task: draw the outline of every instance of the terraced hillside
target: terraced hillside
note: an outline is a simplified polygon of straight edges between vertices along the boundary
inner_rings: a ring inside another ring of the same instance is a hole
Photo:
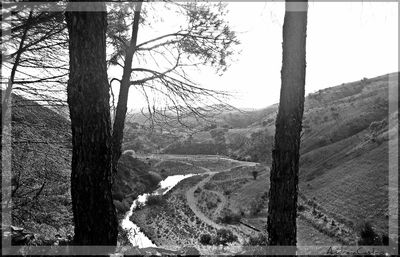
[[[225,168],[219,164],[212,168],[215,157],[211,156],[198,157],[207,168],[199,165],[199,160],[194,166],[203,171],[197,176],[193,176],[182,181],[164,196],[159,196],[157,201],[135,210],[131,218],[157,246],[171,250],[179,249],[184,246],[202,245],[201,238],[205,235],[215,236],[218,230],[227,229],[237,236],[237,240],[229,245],[226,251],[238,252],[244,245],[249,243],[250,238],[255,237],[265,230],[267,211],[267,199],[269,171],[267,167],[254,163],[248,163],[242,162],[238,165],[236,160],[231,160],[231,165],[227,165],[229,159],[225,158]],[[310,221],[299,217],[298,222],[298,237],[299,245],[335,245],[340,243],[337,238],[323,233],[312,225]],[[189,165],[190,159],[196,163],[196,156],[177,156],[169,155],[165,156],[157,155],[157,157],[165,159],[157,161],[154,156],[154,168],[157,173],[165,162],[168,167],[187,174],[183,169]],[[230,221],[223,217],[236,215],[240,219],[236,221]],[[200,247],[202,254],[209,253]],[[257,170],[256,180],[252,173]],[[181,162],[182,158],[186,158],[188,162]]]
[[[306,128],[302,145],[302,150],[300,172],[300,190],[306,198],[313,199],[323,209],[332,216],[346,223],[352,228],[356,228],[358,223],[365,221],[370,221],[375,229],[383,233],[387,233],[388,221],[389,141],[397,133],[392,126],[396,113],[388,114],[388,87],[394,87],[398,76],[392,75],[391,81],[387,75],[371,79],[366,79],[325,90],[312,96],[305,117]]]
[[[389,89],[397,87],[398,73],[394,73],[368,79],[364,78],[357,81],[321,90],[306,97],[301,149],[300,182],[300,190],[304,196],[319,203],[328,212],[355,228],[359,222],[370,220],[374,228],[383,233],[388,229],[388,188],[389,138],[393,138],[397,132],[395,126],[397,113],[389,113],[389,102],[397,106],[398,100],[388,95]],[[245,149],[252,149],[248,143],[255,131],[259,131],[264,137],[273,136],[275,129],[274,125],[277,108],[275,104],[263,110],[264,114],[260,119],[244,128],[229,129],[225,135],[227,142],[242,141],[242,149],[237,152],[244,159],[248,153]],[[272,142],[268,141],[264,145],[264,152],[271,153]],[[258,111],[255,116],[260,117]]]
[[[358,224],[368,220],[379,234],[388,234],[389,211],[388,207],[389,163],[389,148],[397,132],[397,112],[389,113],[389,103],[396,105],[398,100],[388,94],[390,88],[397,88],[398,72],[373,78],[365,79],[321,90],[306,97],[301,150],[300,180],[299,184],[301,201],[312,213],[310,219],[326,227],[330,231],[354,241]],[[238,159],[258,161],[258,156],[251,154],[261,149],[263,155],[271,155],[272,141],[262,139],[274,136],[274,128],[277,104],[262,110],[257,110],[251,118],[251,112],[247,112],[247,116],[231,113],[219,117],[212,126],[192,135],[189,140],[193,146],[202,142],[225,144],[226,154]],[[237,202],[245,202],[249,199],[243,195],[250,195],[259,188],[265,188],[265,184],[254,184],[249,190],[238,193],[243,200],[237,199]],[[343,228],[331,224],[343,223]],[[268,166],[270,160],[263,160]],[[309,214],[306,210],[304,216]]]

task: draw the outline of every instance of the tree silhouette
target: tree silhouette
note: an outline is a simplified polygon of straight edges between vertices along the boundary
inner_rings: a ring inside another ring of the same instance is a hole
[[[66,12],[66,17],[69,35],[69,45],[70,67],[69,79],[67,88],[71,122],[73,152],[72,150],[71,185],[72,207],[74,219],[74,243],[80,245],[116,245],[117,241],[118,227],[115,209],[112,199],[111,190],[111,127],[109,97],[109,88],[107,76],[106,53],[106,9],[104,3],[86,3],[85,7],[100,8],[101,11],[80,11]]]
[[[172,33],[163,34],[142,42],[137,42],[140,22],[145,20],[144,16],[151,11],[151,3],[146,3],[150,10],[143,14],[142,2],[137,2],[134,9],[134,18],[131,26],[127,26],[125,18],[130,11],[117,9],[110,14],[111,28],[108,32],[114,51],[109,60],[109,64],[122,67],[123,74],[121,79],[112,78],[110,83],[119,82],[119,93],[113,126],[113,165],[115,173],[121,153],[129,90],[131,85],[140,90],[147,102],[147,113],[150,117],[151,122],[164,123],[173,123],[180,125],[184,124],[185,117],[194,116],[198,118],[204,118],[211,113],[222,108],[221,100],[226,94],[220,91],[205,88],[192,81],[186,72],[192,68],[196,68],[202,65],[211,65],[219,71],[226,70],[230,56],[234,53],[232,47],[239,43],[234,33],[223,19],[225,8],[225,4],[177,3],[168,3],[168,8],[174,8],[180,16],[185,17],[185,23]],[[213,100],[219,104],[204,106],[199,105],[204,99]],[[160,102],[168,105],[165,107],[157,106]],[[129,40],[128,32],[131,27],[131,32]]]
[[[283,29],[283,54],[281,76],[282,83],[281,88],[279,108],[276,123],[275,142],[272,154],[273,162],[270,177],[270,193],[267,228],[269,245],[285,245],[296,246],[296,220],[298,185],[300,135],[302,128],[302,122],[304,107],[304,94],[306,59],[306,51],[307,1],[299,2],[293,2],[287,1]]]

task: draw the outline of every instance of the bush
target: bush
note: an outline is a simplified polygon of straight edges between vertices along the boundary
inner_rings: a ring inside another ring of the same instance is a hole
[[[123,213],[129,210],[129,208],[127,209],[122,202],[116,200],[112,201],[114,202],[114,205],[118,213]]]
[[[214,241],[214,244],[218,245],[222,244],[223,245],[227,245],[227,244],[232,242],[237,241],[237,236],[233,234],[234,233],[230,230],[226,229],[218,229],[217,232],[216,237]]]
[[[207,202],[206,205],[208,210],[209,210],[213,209],[217,207],[217,203],[213,202]]]
[[[162,177],[157,173],[153,171],[149,171],[148,173],[150,177],[148,178],[150,178],[150,182],[153,184],[158,184],[162,179]]]
[[[253,172],[252,170],[252,174],[255,181],[256,180],[258,175],[258,171],[254,170]]]
[[[151,206],[152,205],[161,205],[165,204],[165,200],[162,195],[149,195],[147,199],[146,204]]]
[[[387,234],[383,234],[382,237],[382,244],[385,245],[389,245],[389,238]]]
[[[210,234],[202,234],[201,233],[200,238],[199,240],[201,244],[206,245],[210,245],[212,244],[211,240],[212,242],[212,238]]]
[[[135,210],[139,210],[143,208],[143,207],[146,205],[142,202],[137,201],[136,203],[136,207]]]
[[[380,236],[374,231],[370,223],[368,222],[363,222],[358,228],[359,236],[360,238],[358,242],[358,245],[380,245],[382,244]]]
[[[199,187],[195,189],[197,190],[194,191],[195,194],[198,194],[202,192],[202,189]]]
[[[250,213],[250,215],[254,216],[258,214],[262,209],[264,204],[263,205],[263,201],[261,197],[257,197],[257,198],[251,201],[249,209]]]
[[[123,200],[125,197],[123,193],[119,190],[114,192],[113,193],[113,200],[123,201]]]
[[[252,236],[249,238],[248,245],[255,246],[266,246],[267,244],[268,239],[266,234],[260,233],[258,235],[254,236]]]
[[[235,213],[230,210],[228,210],[224,212],[221,217],[218,218],[218,221],[222,223],[229,224],[235,224],[239,223],[241,219],[241,215],[239,213]]]
[[[297,210],[299,211],[297,212],[302,212],[306,210],[305,206],[301,204],[299,204]]]
[[[312,213],[315,217],[318,213],[318,211],[314,208],[313,207]]]

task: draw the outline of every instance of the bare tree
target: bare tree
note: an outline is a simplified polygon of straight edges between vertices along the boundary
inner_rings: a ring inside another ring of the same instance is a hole
[[[5,114],[10,103],[11,92],[23,95],[31,100],[38,100],[42,105],[61,106],[66,106],[65,98],[63,92],[65,87],[68,70],[67,45],[66,25],[61,12],[42,12],[35,10],[28,11],[24,10],[8,13],[9,19],[13,26],[2,35],[2,43],[6,50],[2,60],[2,65],[6,72],[10,74],[7,82],[2,81],[2,85],[5,85],[2,102],[3,114]],[[15,102],[15,107],[24,107],[28,103],[20,102]]]
[[[181,26],[177,31],[156,37],[141,43],[137,43],[138,33],[142,10],[142,2],[136,4],[132,26],[131,37],[129,41],[123,31],[127,28],[124,19],[119,16],[121,11],[112,15],[114,23],[109,31],[109,37],[116,51],[110,58],[110,64],[116,65],[123,68],[122,79],[112,78],[111,83],[115,81],[120,82],[118,103],[116,108],[113,129],[113,167],[116,168],[121,152],[124,125],[127,108],[128,95],[130,86],[135,86],[143,95],[147,102],[147,113],[151,118],[152,122],[168,122],[173,118],[179,124],[183,124],[183,120],[190,118],[203,118],[212,111],[220,109],[223,105],[222,99],[229,94],[223,92],[205,88],[191,80],[188,74],[189,70],[207,64],[215,67],[218,71],[223,72],[228,66],[227,61],[233,53],[232,46],[239,43],[234,33],[223,19],[226,5],[220,4],[215,5],[194,3],[184,4],[171,4],[184,19],[186,26]],[[132,67],[133,57],[136,57],[135,65],[144,65],[141,67]],[[214,103],[207,106],[200,106],[201,101]]]
[[[283,29],[283,53],[281,77],[282,81],[279,108],[276,123],[275,142],[272,154],[273,162],[270,177],[270,184],[268,214],[268,224],[267,228],[269,245],[285,245],[296,246],[296,225],[299,161],[300,133],[302,129],[302,122],[304,106],[306,54],[307,1],[299,2],[291,2],[287,1]]]
[[[122,79],[120,82],[120,90],[116,112],[114,120],[113,130],[112,135],[112,166],[115,174],[117,170],[117,164],[121,154],[122,143],[125,120],[127,109],[127,105],[130,82],[132,61],[134,53],[136,50],[140,16],[142,5],[142,0],[136,3],[134,14],[134,18],[132,26],[132,34],[130,42],[126,49],[123,71]]]

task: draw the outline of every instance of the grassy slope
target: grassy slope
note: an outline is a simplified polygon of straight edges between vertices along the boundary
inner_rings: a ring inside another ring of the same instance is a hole
[[[341,215],[350,223],[356,224],[364,220],[370,220],[375,228],[382,232],[387,232],[388,224],[387,218],[388,208],[388,157],[387,124],[382,130],[377,132],[377,139],[372,142],[369,127],[371,123],[388,119],[388,87],[394,87],[395,83],[389,84],[388,75],[383,75],[375,78],[348,83],[335,87],[325,89],[310,95],[306,98],[304,119],[304,132],[301,149],[300,182],[300,191],[311,199],[315,197],[317,202],[332,215]],[[268,112],[262,121],[248,126],[253,130],[262,127],[263,120],[265,127],[270,133],[274,133],[274,123],[271,119],[276,113]],[[398,74],[394,73],[392,79],[397,79]]]
[[[325,89],[310,95],[306,99],[304,121],[305,132],[303,136],[301,149],[300,184],[300,192],[310,199],[314,199],[325,211],[328,217],[334,218],[338,217],[354,228],[360,222],[367,220],[371,221],[373,227],[381,233],[387,233],[388,223],[388,140],[387,132],[389,128],[395,133],[394,128],[390,128],[386,125],[376,133],[376,139],[372,140],[372,133],[369,128],[372,122],[388,121],[388,86],[396,86],[388,83],[388,75],[375,78],[348,83],[335,87]],[[246,128],[230,129],[228,133],[242,133],[247,136],[258,129],[266,129],[270,134],[274,133],[274,119],[276,107],[274,105],[265,115],[263,119],[250,125]],[[248,197],[237,198],[238,204],[248,202]],[[265,184],[259,184],[260,189],[254,189],[258,186],[254,183],[253,192],[261,190]],[[396,78],[396,74],[391,75]]]
[[[388,207],[388,156],[387,125],[379,132],[376,140],[371,140],[370,124],[375,121],[387,120],[388,116],[387,104],[388,98],[388,81],[387,76],[381,76],[368,81],[351,83],[328,89],[327,92],[322,91],[323,106],[309,103],[310,108],[306,113],[306,120],[311,121],[311,131],[306,131],[302,147],[300,182],[300,191],[309,198],[313,198],[333,217],[340,216],[349,222],[353,228],[359,223],[365,220],[370,220],[375,228],[381,232],[387,233],[388,223],[387,217]],[[321,107],[328,119],[324,122],[313,121],[317,115],[322,113]]]
[[[57,113],[36,103],[13,94],[12,121],[12,175],[13,209],[12,213],[14,225],[20,226],[42,235],[44,239],[52,237],[57,233],[65,237],[67,233],[72,233],[72,221],[70,187],[70,170],[69,166],[71,155],[70,151],[71,143],[70,127],[68,121]]]

